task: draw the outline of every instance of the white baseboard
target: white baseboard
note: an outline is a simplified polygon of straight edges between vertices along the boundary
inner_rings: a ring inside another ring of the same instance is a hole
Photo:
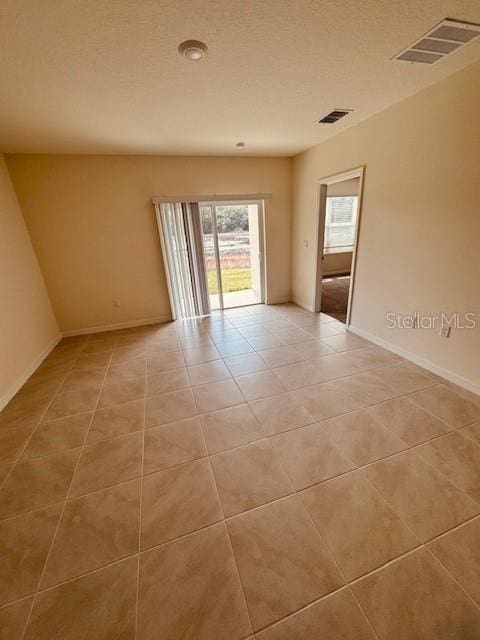
[[[266,302],[267,305],[274,305],[287,303],[291,301],[291,297],[289,295],[288,297],[278,298],[269,298]]]
[[[314,310],[312,305],[306,303],[299,299],[294,296],[291,300],[294,304],[306,310],[313,312]]]
[[[109,331],[147,325],[152,324],[169,322],[172,320],[171,316],[159,316],[145,319],[128,321],[109,325],[102,325],[80,329],[64,331],[63,333],[63,337],[69,337]]]
[[[427,359],[376,336],[359,328],[349,325],[348,330],[357,335],[387,350],[397,354],[419,366],[424,368],[431,372],[440,376],[453,383],[480,396],[480,385],[476,384],[465,378],[451,371],[439,366]]]
[[[5,407],[26,382],[29,378],[36,370],[62,338],[62,334],[58,334],[49,344],[31,363],[27,368],[9,389],[0,398],[0,411]]]

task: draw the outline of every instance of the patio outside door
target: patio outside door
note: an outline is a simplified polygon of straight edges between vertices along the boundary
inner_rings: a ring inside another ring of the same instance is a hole
[[[264,302],[263,216],[263,202],[259,201],[249,202],[215,202],[199,204],[200,212],[207,281],[211,309],[225,309],[260,303]]]

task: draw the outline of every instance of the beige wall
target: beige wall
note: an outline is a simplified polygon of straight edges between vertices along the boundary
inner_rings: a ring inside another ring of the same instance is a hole
[[[24,376],[32,372],[31,367],[40,363],[38,359],[45,355],[59,334],[58,328],[44,283],[10,178],[3,156],[0,155],[0,411],[17,389],[18,384],[24,382]]]
[[[67,331],[154,318],[169,318],[170,310],[158,234],[151,197],[155,195],[210,194],[233,194],[271,192],[274,197],[266,202],[267,297],[272,302],[289,299],[291,291],[291,186],[292,160],[287,158],[247,158],[120,156],[56,156],[14,155],[7,158],[12,177],[44,276],[61,330]],[[113,299],[119,300],[121,306],[113,308]]]
[[[432,363],[476,385],[480,385],[480,329],[452,331],[450,339],[441,338],[436,331],[386,329],[385,314],[392,311],[407,312],[418,311],[434,313],[445,311],[480,312],[480,120],[478,116],[480,101],[480,64],[476,64],[294,158],[293,273],[292,278],[293,296],[301,305],[310,306],[313,298],[314,242],[304,246],[304,240],[313,238],[317,193],[317,181],[321,178],[362,165],[366,166],[362,217],[360,223],[357,270],[352,312],[352,325]]]

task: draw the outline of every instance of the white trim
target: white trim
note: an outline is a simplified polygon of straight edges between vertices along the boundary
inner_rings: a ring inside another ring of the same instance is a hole
[[[427,359],[372,334],[350,324],[349,331],[369,341],[410,361],[438,375],[455,384],[480,396],[480,385],[476,384],[461,376],[449,370],[439,366]]]
[[[268,298],[265,303],[267,305],[274,305],[287,303],[292,301],[291,297],[289,295],[288,297],[272,298]]]
[[[0,412],[6,406],[15,395],[23,386],[59,342],[62,338],[62,334],[58,334],[49,344],[32,362],[9,389],[0,398]]]
[[[172,321],[172,316],[158,316],[156,317],[129,321],[108,325],[102,325],[80,329],[70,330],[63,332],[63,337],[69,337],[109,331],[146,325],[159,323],[163,323]]]
[[[348,295],[346,319],[345,324],[346,328],[349,328],[352,309],[352,302],[355,283],[356,267],[357,256],[363,201],[363,189],[365,170],[365,164],[361,166],[317,180],[317,207],[315,217],[316,232],[314,238],[315,242],[314,259],[314,279],[312,294],[311,310],[315,312],[321,311],[321,283],[320,274],[323,272],[323,231],[325,226],[326,204],[326,186],[355,178],[359,178],[358,192],[357,194],[358,200],[356,221],[350,273],[350,283]],[[322,249],[321,257],[319,259],[319,249]],[[321,238],[319,229],[323,228]]]
[[[272,193],[257,193],[255,194],[221,194],[195,195],[157,196],[152,197],[153,204],[157,204],[171,202],[213,202],[217,203],[234,201],[239,202],[243,202],[247,200],[263,200],[272,198]]]
[[[291,298],[291,302],[300,307],[311,312],[314,312],[312,305],[305,302],[294,296]]]

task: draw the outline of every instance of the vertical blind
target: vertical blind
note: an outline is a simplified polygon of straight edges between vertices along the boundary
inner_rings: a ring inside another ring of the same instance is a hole
[[[204,260],[200,215],[198,203],[194,202],[167,202],[155,204],[161,239],[162,249],[173,316],[183,318],[202,316],[210,314],[210,307]]]

